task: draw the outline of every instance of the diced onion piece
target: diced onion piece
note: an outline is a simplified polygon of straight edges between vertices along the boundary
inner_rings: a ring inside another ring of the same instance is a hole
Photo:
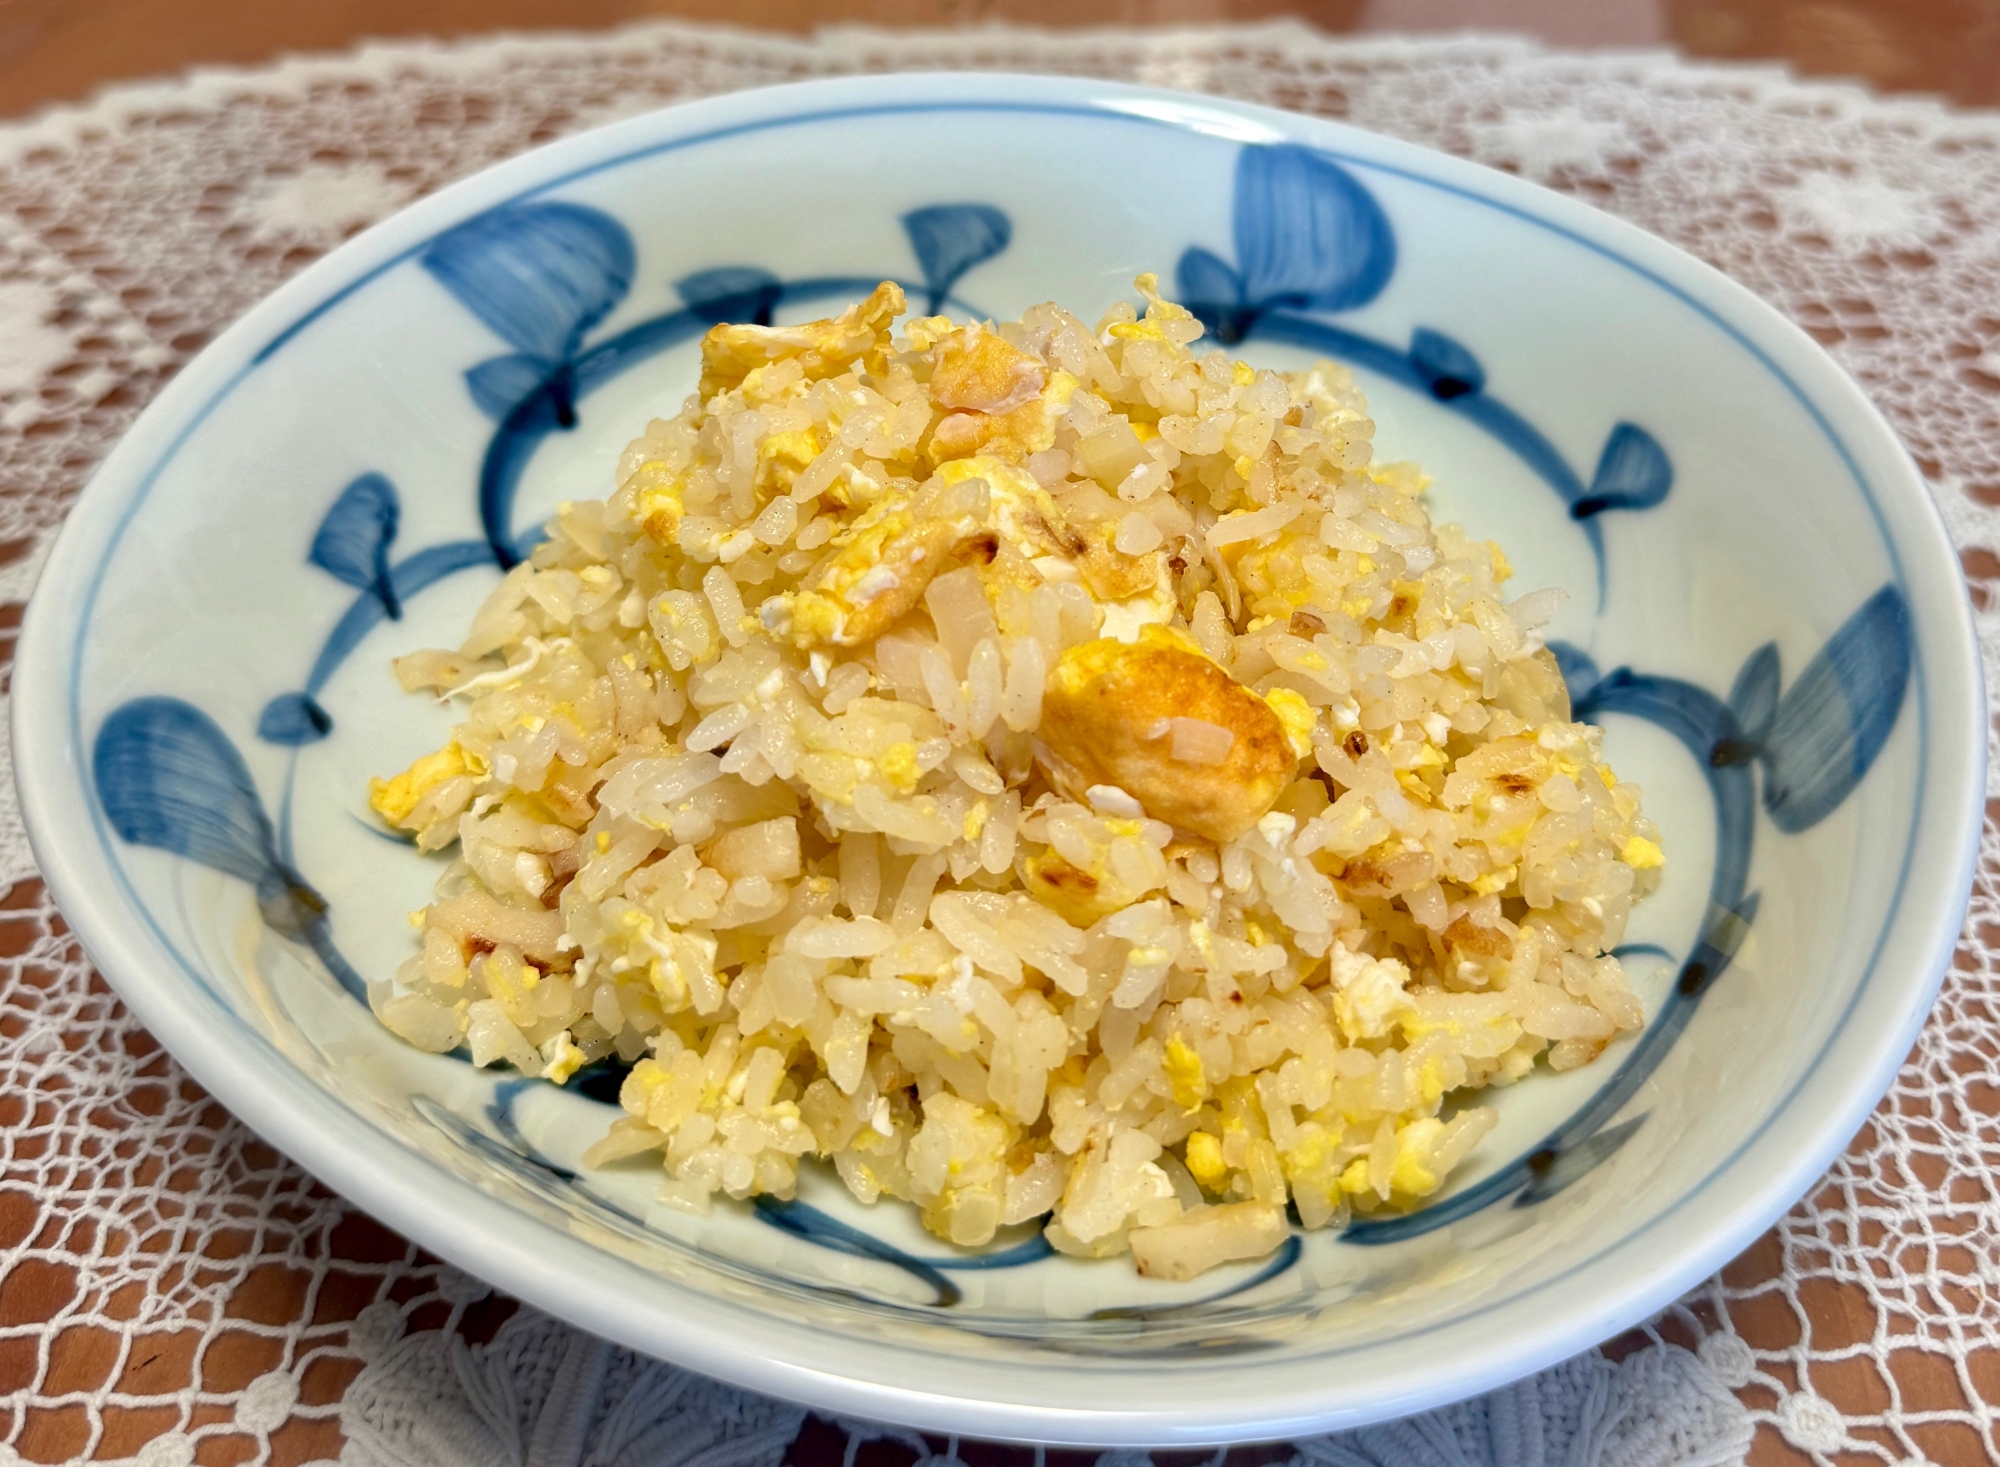
[[[1075,456],[1083,470],[1106,489],[1113,489],[1148,459],[1145,450],[1127,421],[1119,418],[1080,439],[1076,446]]]
[[[802,868],[801,849],[796,820],[790,816],[737,827],[717,839],[705,854],[705,863],[733,881],[749,876],[760,876],[774,880],[796,879]]]
[[[1220,765],[1228,758],[1236,739],[1234,731],[1212,722],[1186,717],[1174,717],[1168,722],[1171,740],[1170,757],[1177,762],[1206,766]]]

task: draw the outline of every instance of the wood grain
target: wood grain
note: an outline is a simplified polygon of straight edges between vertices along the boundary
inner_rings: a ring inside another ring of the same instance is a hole
[[[1193,25],[1295,15],[1331,32],[1482,30],[1518,32],[1567,46],[1641,46],[1667,43],[1696,56],[1785,61],[1806,74],[1851,77],[1885,89],[1932,92],[1962,103],[2000,103],[2000,0],[1297,0],[789,0],[312,0],[0,0],[0,116],[19,116],[56,102],[81,100],[108,83],[179,73],[193,66],[258,64],[289,52],[341,49],[368,38],[459,37],[501,30],[598,29],[662,16],[798,32],[838,23],[936,27],[998,21],[1058,27],[1090,25]]]

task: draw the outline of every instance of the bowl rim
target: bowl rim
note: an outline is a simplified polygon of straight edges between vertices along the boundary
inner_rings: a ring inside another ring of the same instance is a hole
[[[93,960],[141,1021],[227,1108],[336,1191],[433,1252],[544,1309],[634,1348],[751,1389],[829,1409],[952,1433],[1087,1445],[1189,1445],[1302,1434],[1392,1417],[1480,1393],[1584,1350],[1653,1313],[1733,1257],[1797,1200],[1848,1142],[1893,1079],[1930,1008],[1961,928],[1983,825],[1985,698],[1970,605],[1949,538],[1919,474],[1879,411],[1808,336],[1741,285],[1635,226],[1513,176],[1350,126],[1237,102],[1110,82],[1003,74],[925,73],[808,81],[683,103],[554,142],[456,182],[375,225],[292,278],[214,340],[149,405],[92,478],[58,537],[26,614],[16,658],[11,732],[24,821],[48,888]],[[1349,1354],[1343,1378],[1328,1382],[1310,1368],[1325,1354],[1201,1363],[1230,1387],[1195,1400],[1157,1360],[1019,1362],[966,1358],[916,1342],[837,1337],[682,1286],[520,1213],[431,1159],[398,1145],[259,1037],[247,1044],[202,1023],[202,1006],[220,1002],[188,965],[195,1003],[166,953],[130,919],[145,910],[85,834],[102,818],[85,777],[75,675],[98,579],[154,476],[220,397],[215,389],[260,361],[340,300],[467,216],[659,150],[757,129],[799,126],[854,112],[1009,109],[1145,120],[1245,140],[1298,140],[1503,209],[1626,263],[1715,320],[1786,380],[1852,466],[1911,606],[1920,764],[1910,846],[1868,970],[1815,1067],[1772,1109],[1763,1127],[1684,1198],[1536,1290],[1484,1306],[1493,1329],[1469,1341],[1460,1316]],[[1641,1246],[1648,1233],[1693,1206],[1703,1223]],[[1456,1328],[1448,1372],[1421,1334]],[[1871,1025],[1847,1022],[1869,996],[1888,1011]],[[1090,1388],[1117,1381],[1127,1394],[1105,1405]],[[1573,1307],[1548,1310],[1545,1293],[1560,1285]],[[1894,990],[1877,975],[1893,949]],[[654,1308],[664,1288],[675,1313]]]

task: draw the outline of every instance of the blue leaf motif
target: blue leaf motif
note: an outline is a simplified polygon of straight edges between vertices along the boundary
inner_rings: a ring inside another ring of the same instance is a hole
[[[1655,507],[1668,496],[1673,476],[1671,464],[1663,448],[1648,432],[1627,421],[1616,424],[1602,452],[1589,491],[1572,505],[1571,516],[1579,521],[1610,509],[1641,510]]]
[[[929,1262],[918,1259],[814,1207],[794,1201],[759,1195],[753,1202],[758,1218],[777,1229],[809,1242],[852,1256],[890,1264],[935,1291],[932,1303],[939,1307],[952,1307],[962,1300],[962,1291]]]
[[[1780,680],[1780,661],[1776,643],[1767,643],[1748,658],[1733,683],[1728,703],[1737,730],[1718,739],[1709,754],[1710,766],[1718,768],[1749,763],[1760,753],[1777,708]]]
[[[928,206],[906,213],[901,220],[920,266],[929,295],[929,311],[936,312],[957,281],[974,266],[1003,252],[1011,241],[1011,223],[1006,213],[989,204],[964,203]]]
[[[1776,643],[1767,643],[1747,658],[1732,687],[1728,701],[1735,716],[1743,739],[1752,744],[1761,743],[1768,735],[1778,707],[1781,675],[1780,658]]]
[[[772,312],[783,291],[783,285],[773,273],[760,267],[726,266],[698,272],[675,282],[675,288],[694,315],[711,323],[740,322],[769,325]]]
[[[1778,704],[1759,755],[1765,774],[1763,802],[1774,823],[1789,834],[1808,830],[1839,806],[1867,773],[1895,725],[1907,687],[1911,658],[1909,613],[1899,590],[1887,585],[1877,592],[1830,638]]]
[[[585,1066],[576,1073],[569,1085],[571,1090],[599,1103],[611,1106],[618,1106],[623,1083],[634,1067],[614,1054]]]
[[[542,387],[556,368],[556,364],[543,358],[523,353],[514,353],[488,359],[467,370],[465,376],[469,390],[477,406],[490,417],[502,421],[524,400]]]
[[[297,747],[316,742],[328,736],[333,726],[333,719],[314,698],[303,692],[278,695],[267,704],[259,720],[258,735],[265,741],[282,746]]]
[[[357,477],[346,487],[324,517],[312,543],[307,559],[344,582],[359,589],[375,591],[392,620],[400,617],[400,608],[390,582],[388,553],[399,527],[400,506],[396,490],[389,480],[376,472]]]
[[[1367,304],[1381,292],[1395,269],[1396,243],[1388,218],[1371,193],[1345,168],[1312,149],[1286,144],[1246,146],[1239,155],[1235,172],[1233,223],[1237,257],[1247,303],[1258,307],[1284,301],[1338,312]]]
[[[630,234],[620,222],[599,210],[560,201],[504,205],[454,228],[430,243],[421,263],[475,315],[519,351],[555,361],[571,356],[589,329],[603,319],[626,296],[635,274],[635,250]]]
[[[1200,304],[1215,307],[1233,307],[1241,304],[1243,296],[1241,279],[1233,268],[1210,251],[1191,246],[1182,256],[1177,267],[1178,298],[1185,304]]]
[[[1446,401],[1478,392],[1484,387],[1486,381],[1483,367],[1472,353],[1456,340],[1428,328],[1419,328],[1414,332],[1409,355],[1412,366],[1437,400]]]
[[[113,826],[125,841],[168,851],[264,888],[278,870],[272,829],[256,793],[249,770],[231,741],[209,717],[178,698],[149,697],[127,702],[112,713],[98,732],[93,753],[93,775],[99,798]]]
[[[1549,1148],[1531,1154],[1526,1161],[1531,1180],[1516,1197],[1513,1205],[1518,1208],[1534,1205],[1567,1188],[1606,1161],[1622,1147],[1648,1118],[1650,1112],[1645,1112],[1557,1149]]]
[[[272,828],[241,755],[212,719],[182,700],[158,695],[134,700],[117,708],[100,727],[93,749],[92,772],[100,803],[122,839],[170,852],[249,883],[256,891],[260,913],[272,931],[308,943],[347,994],[366,1004],[366,984],[331,941],[325,899],[280,859]]]

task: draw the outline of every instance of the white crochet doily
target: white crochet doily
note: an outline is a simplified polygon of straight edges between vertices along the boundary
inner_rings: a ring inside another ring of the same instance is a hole
[[[2000,119],[1655,54],[1587,57],[1496,39],[1333,41],[1294,26],[1188,32],[832,34],[801,41],[662,25],[611,34],[392,47],[117,92],[0,132],[0,668],[47,541],[93,466],[161,383],[222,325],[346,235],[421,193],[530,145],[640,109],[715,91],[848,71],[967,67],[1088,73],[1207,91],[1319,113],[1516,170],[1663,234],[1761,293],[1818,337],[1880,402],[1933,486],[1972,582],[1992,688],[2000,682]],[[497,1300],[328,1196],[204,1097],[91,975],[35,878],[9,781],[0,784],[0,1238],[0,1463],[71,1461],[413,1464],[939,1464],[961,1461],[958,1443],[821,1420],[668,1370]],[[1417,1463],[1691,1464],[1740,1460],[1755,1428],[1759,1460],[1975,1462],[2000,1452],[2000,981],[2000,830],[1992,827],[1966,936],[1936,1012],[1891,1095],[1824,1184],[1751,1251],[1640,1335],[1495,1396],[1409,1423],[1242,1456],[1314,1467]],[[1138,1467],[1140,1454],[1110,1453],[1100,1467]]]

